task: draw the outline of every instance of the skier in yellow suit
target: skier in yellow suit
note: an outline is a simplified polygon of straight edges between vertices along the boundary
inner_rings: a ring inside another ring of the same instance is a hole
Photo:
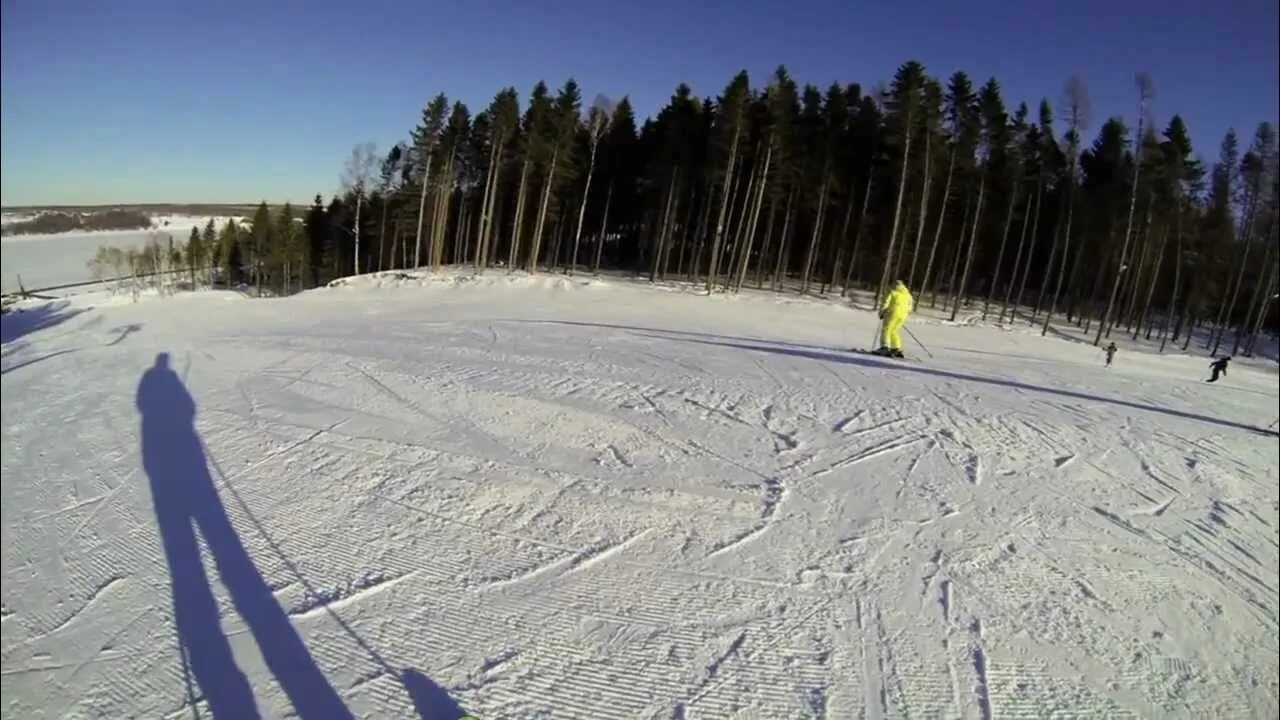
[[[902,351],[901,330],[908,316],[914,309],[914,300],[906,284],[899,280],[885,298],[881,306],[880,315],[882,322],[882,345],[875,353],[898,358],[904,357]]]

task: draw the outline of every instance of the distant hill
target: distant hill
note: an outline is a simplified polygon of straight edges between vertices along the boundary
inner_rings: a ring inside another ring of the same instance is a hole
[[[146,204],[77,205],[13,206],[0,206],[0,212],[8,214],[34,214],[42,212],[54,212],[95,214],[115,210],[133,211],[150,215],[233,216],[251,215],[259,203],[249,203],[170,203]],[[273,209],[284,204],[268,204]]]

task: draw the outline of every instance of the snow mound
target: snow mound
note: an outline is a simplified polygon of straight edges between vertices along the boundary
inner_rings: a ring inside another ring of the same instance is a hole
[[[358,289],[415,287],[430,288],[512,288],[564,290],[572,290],[603,287],[609,283],[597,278],[564,276],[556,274],[531,274],[525,271],[506,272],[501,270],[479,273],[467,268],[451,267],[437,271],[428,269],[410,270],[391,270],[338,278],[329,282],[327,288],[351,288]]]

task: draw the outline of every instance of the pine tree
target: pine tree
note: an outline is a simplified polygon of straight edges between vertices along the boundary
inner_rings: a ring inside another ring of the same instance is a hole
[[[199,227],[193,226],[186,245],[184,254],[186,258],[190,276],[191,289],[196,290],[196,271],[197,265],[203,253],[201,247],[202,239]]]
[[[214,219],[210,218],[204,228],[201,240],[201,254],[202,262],[207,263],[206,283],[212,287],[215,268],[220,261],[218,250],[218,235]]]
[[[222,263],[225,273],[224,281],[228,287],[233,288],[239,286],[243,280],[241,241],[241,233],[234,219],[230,219],[220,234],[219,241],[220,253],[224,259]]]
[[[568,267],[568,274],[572,275],[577,265],[580,242],[593,178],[595,171],[600,141],[608,128],[612,108],[608,100],[599,95],[590,109],[586,124],[586,131],[588,136],[589,152],[588,168],[574,239],[572,258]]]
[[[528,271],[536,274],[539,253],[541,249],[545,227],[553,199],[568,174],[573,162],[573,150],[572,139],[577,126],[581,97],[577,83],[571,77],[558,93],[547,121],[551,152],[543,185],[543,191],[535,226]]]
[[[266,254],[271,247],[273,240],[272,224],[269,210],[264,200],[259,205],[251,223],[252,239],[250,263],[251,271],[251,281],[255,288],[256,294],[261,296]]]
[[[1241,248],[1239,270],[1230,286],[1229,298],[1220,313],[1212,337],[1211,355],[1217,355],[1226,328],[1232,323],[1234,310],[1247,269],[1260,206],[1270,181],[1272,159],[1275,155],[1276,139],[1274,131],[1269,123],[1265,122],[1259,125],[1250,149],[1241,160],[1239,175],[1243,188],[1241,222],[1237,243]],[[1236,331],[1236,346],[1238,350],[1240,331]]]
[[[1066,220],[1062,235],[1061,249],[1056,279],[1053,283],[1054,290],[1049,298],[1049,305],[1041,332],[1042,336],[1047,334],[1065,279],[1068,255],[1071,249],[1072,225],[1077,184],[1077,166],[1081,159],[1079,152],[1081,133],[1087,127],[1090,113],[1089,98],[1085,84],[1078,78],[1073,76],[1067,80],[1064,100],[1068,129],[1065,138],[1067,149],[1065,166],[1066,198]],[[1055,254],[1052,250],[1045,268],[1041,296],[1050,284],[1054,269]],[[1038,301],[1032,318],[1037,317],[1042,301]],[[1054,251],[1059,246],[1055,232]]]
[[[726,225],[735,179],[735,168],[738,162],[739,148],[745,130],[747,106],[750,92],[749,81],[746,71],[741,71],[728,86],[720,100],[716,122],[718,141],[725,155],[720,207],[713,235],[706,287],[707,295],[711,294],[718,275],[720,258],[724,242]]]
[[[310,287],[319,286],[325,250],[329,243],[329,222],[321,196],[317,194],[306,216],[304,224],[306,237],[304,266],[306,266]]]
[[[542,161],[548,145],[547,140],[551,131],[552,102],[545,83],[539,80],[531,94],[529,107],[522,120],[520,130],[519,153],[521,160],[521,171],[517,194],[511,239],[509,247],[508,270],[513,271],[518,264],[522,243],[524,224],[527,213],[528,190],[535,171]]]
[[[381,166],[378,193],[381,208],[378,235],[377,261],[376,266],[379,271],[385,270],[391,255],[386,248],[386,226],[389,212],[400,189],[399,183],[402,176],[402,167],[407,160],[408,150],[404,143],[398,143],[391,148]]]
[[[502,169],[506,160],[507,146],[519,122],[518,96],[515,88],[506,88],[495,96],[487,112],[489,118],[488,153],[485,187],[478,230],[474,263],[479,272],[490,263],[490,252],[496,219],[495,214]]]
[[[931,289],[930,307],[936,306],[936,284],[931,283],[934,264],[947,213],[948,204],[952,196],[952,185],[959,159],[963,170],[966,157],[971,156],[974,133],[971,110],[975,102],[971,81],[964,72],[956,72],[950,78],[945,99],[946,107],[945,114],[948,127],[948,167],[935,231],[921,286],[921,292]],[[961,236],[964,230],[962,225]]]
[[[813,139],[813,149],[819,157],[814,159],[813,167],[819,171],[816,179],[818,184],[817,201],[811,237],[802,273],[800,290],[802,294],[807,292],[814,265],[822,242],[828,203],[834,181],[834,162],[837,157],[848,127],[848,113],[843,88],[834,83],[828,90],[822,101],[820,118]]]
[[[1138,184],[1142,163],[1141,152],[1145,135],[1143,131],[1148,105],[1154,95],[1154,88],[1150,76],[1145,73],[1139,73],[1135,80],[1139,96],[1139,118],[1136,136],[1138,140],[1136,155],[1133,165],[1133,177],[1131,182],[1128,215],[1120,257],[1120,261],[1106,310],[1099,325],[1093,343],[1096,346],[1100,345],[1104,331],[1109,330],[1117,294],[1126,268],[1125,263],[1133,233],[1133,221],[1138,192]]]
[[[1005,147],[1007,126],[1007,118],[998,82],[992,77],[979,92],[977,104],[972,112],[974,117],[970,124],[979,127],[980,143],[980,154],[977,171],[979,179],[977,196],[964,265],[959,284],[954,289],[950,320],[955,321],[962,301],[965,297],[979,236],[990,171]]]
[[[634,113],[629,97],[624,96],[615,107],[608,132],[603,142],[604,165],[608,180],[608,190],[601,223],[601,229],[596,242],[593,272],[599,274],[604,247],[610,236],[610,227],[629,227],[638,173],[639,158],[637,153],[638,145]]]
[[[901,146],[902,158],[892,222],[883,266],[875,297],[875,305],[879,305],[880,299],[887,290],[890,282],[903,206],[910,169],[912,141],[916,133],[923,98],[922,93],[925,82],[924,68],[919,62],[912,60],[900,66],[895,75],[888,98],[888,131],[891,144]]]
[[[1028,130],[1027,121],[1029,110],[1025,103],[1021,103],[1015,113],[1011,126],[1007,128],[1007,144],[997,150],[1003,156],[1000,161],[1002,178],[1008,185],[1009,204],[995,263],[992,269],[987,295],[983,307],[982,319],[986,321],[990,306],[1000,280],[1006,247],[1021,189],[1024,159],[1022,152]],[[1029,214],[1029,206],[1024,214]]]
[[[419,199],[415,237],[414,266],[421,267],[422,237],[426,206],[426,200],[431,184],[431,168],[444,124],[445,114],[449,108],[447,98],[441,92],[431,100],[424,108],[421,121],[412,134],[413,147],[412,164],[415,169],[414,178],[419,187]]]

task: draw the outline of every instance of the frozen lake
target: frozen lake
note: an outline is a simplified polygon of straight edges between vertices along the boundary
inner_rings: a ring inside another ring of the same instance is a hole
[[[0,239],[0,288],[6,293],[18,291],[19,275],[26,290],[93,280],[88,264],[100,246],[112,246],[124,249],[142,246],[155,236],[167,245],[170,236],[178,246],[185,244],[192,226],[203,227],[211,218],[220,230],[229,218],[170,215],[153,217],[153,222],[162,226],[144,230],[100,231],[5,236]]]
[[[171,234],[176,242],[185,242],[185,234],[177,230],[107,231],[45,235],[20,235],[0,238],[0,287],[5,293],[18,291],[19,275],[23,287],[30,289],[87,281],[93,279],[87,264],[95,255],[99,246],[105,245],[126,248],[143,246],[152,236],[160,236],[165,243]]]

